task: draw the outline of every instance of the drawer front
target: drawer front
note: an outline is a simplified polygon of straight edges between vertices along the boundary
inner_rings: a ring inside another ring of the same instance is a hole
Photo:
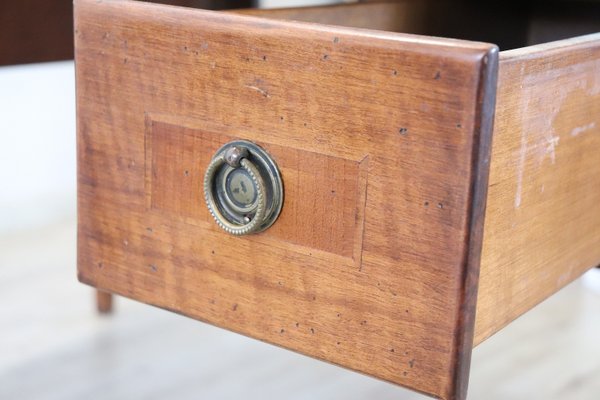
[[[497,49],[492,45],[264,19],[128,1],[102,2],[79,0],[75,7],[78,131],[78,279],[93,286],[186,315],[438,397],[464,398],[471,350],[484,201],[486,191],[497,60]],[[238,237],[227,234],[212,220],[204,201],[202,182],[211,157],[221,145],[237,139],[253,141],[269,152],[279,167],[285,191],[282,212],[273,226],[259,234]]]

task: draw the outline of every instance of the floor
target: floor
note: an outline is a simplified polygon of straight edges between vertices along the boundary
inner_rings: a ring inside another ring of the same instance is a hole
[[[87,399],[299,399],[426,399],[407,390],[164,311],[121,298],[116,301],[116,311],[112,316],[104,317],[95,314],[92,289],[75,281],[75,220],[70,219],[46,228],[0,236],[0,399],[41,399],[48,400]],[[473,357],[469,399],[511,400],[599,400],[600,393],[600,293],[593,290],[591,284],[580,279],[477,348]],[[585,276],[589,283],[594,276]]]

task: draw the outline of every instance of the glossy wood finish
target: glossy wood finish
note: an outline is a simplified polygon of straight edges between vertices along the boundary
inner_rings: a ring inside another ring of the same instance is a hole
[[[101,2],[82,0],[75,2],[78,129],[78,279],[93,286],[146,302],[445,399],[465,398],[471,345],[495,85],[496,47],[488,44],[295,23],[125,1]],[[236,136],[261,143],[281,166],[287,198],[279,221],[262,235],[230,237],[207,218],[196,190],[203,173],[202,164],[217,145]],[[343,214],[318,215],[318,211],[339,203]]]
[[[480,342],[600,262],[600,34],[598,34],[501,53],[490,181],[477,309],[475,343]]]

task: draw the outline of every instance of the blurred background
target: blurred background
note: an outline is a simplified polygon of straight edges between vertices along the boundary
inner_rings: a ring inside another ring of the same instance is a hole
[[[77,282],[75,259],[76,212],[75,95],[71,31],[71,1],[24,0],[0,3],[0,85],[0,399],[368,399],[426,399],[410,391],[217,328],[123,298],[117,298],[113,315],[101,316],[95,310],[94,290]],[[568,399],[597,400],[600,396],[600,275],[597,269],[585,275],[475,349],[471,371],[469,399]],[[328,1],[276,0],[219,2],[182,0],[170,2],[212,8],[258,6],[269,7],[320,4]]]

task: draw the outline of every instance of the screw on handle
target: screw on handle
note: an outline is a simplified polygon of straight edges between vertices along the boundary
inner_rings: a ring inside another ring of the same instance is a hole
[[[204,185],[205,199],[210,212],[213,217],[219,226],[227,232],[233,235],[245,235],[253,233],[259,230],[264,219],[266,211],[265,186],[264,182],[257,168],[248,158],[248,150],[243,147],[239,147],[235,146],[230,148],[225,153],[214,158],[209,165],[205,174]],[[248,174],[254,183],[257,193],[257,205],[253,216],[246,224],[238,224],[227,219],[220,210],[217,199],[214,192],[214,180],[218,171],[225,163],[235,168],[243,168]]]

